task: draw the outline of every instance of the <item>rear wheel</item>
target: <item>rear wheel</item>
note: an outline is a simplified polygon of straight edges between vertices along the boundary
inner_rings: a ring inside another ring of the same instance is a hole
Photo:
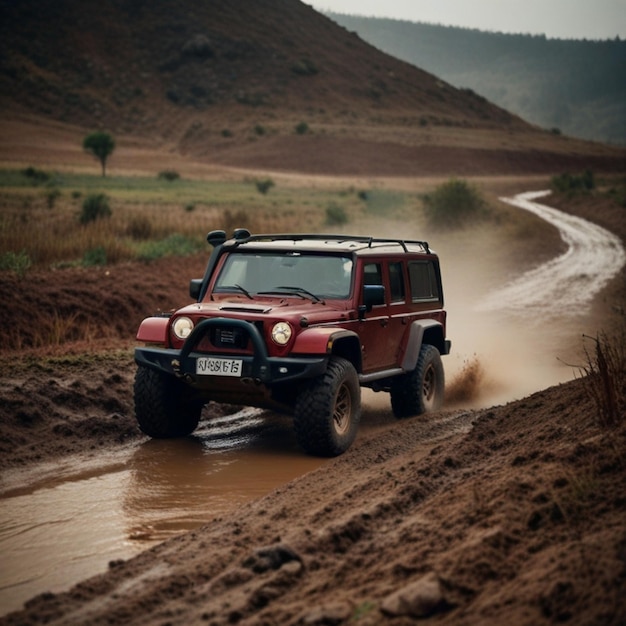
[[[326,372],[321,376],[311,381],[301,392],[296,401],[294,416],[294,428],[298,442],[308,453],[320,456],[336,456],[346,451],[353,442],[356,436],[361,413],[360,387],[356,371],[351,363],[345,359],[331,356]]]
[[[190,400],[187,396],[188,388],[180,380],[163,372],[139,366],[136,373],[134,385],[134,394],[135,416],[142,431],[153,438],[168,438],[181,437],[191,434],[198,425],[203,404],[196,400]]]
[[[439,351],[434,346],[423,343],[415,369],[394,379],[390,391],[393,414],[398,418],[403,418],[437,410],[443,403],[445,380],[443,366]]]

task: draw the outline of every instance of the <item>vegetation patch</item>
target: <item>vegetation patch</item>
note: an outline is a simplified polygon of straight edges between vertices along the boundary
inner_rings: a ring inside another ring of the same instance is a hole
[[[110,217],[112,213],[110,206],[108,197],[104,194],[94,194],[89,196],[83,201],[82,210],[79,218],[80,224],[86,224],[101,219]]]
[[[165,170],[158,173],[158,179],[167,181],[171,182],[181,179],[180,175],[177,171],[171,170]]]
[[[583,192],[589,192],[596,188],[594,173],[587,170],[581,174],[575,174],[565,173],[552,177],[551,182],[551,186],[554,191],[567,194],[573,194]]]
[[[138,259],[145,261],[149,261],[168,256],[186,256],[204,249],[204,245],[185,236],[179,233],[174,233],[159,241],[150,241],[140,244],[138,250]]]
[[[599,425],[606,427],[615,427],[624,422],[626,411],[626,331],[623,327],[621,334],[615,337],[610,337],[605,333],[600,333],[595,337],[584,336],[585,341],[592,343],[590,348],[588,344],[584,346],[585,362],[579,369],[585,383],[585,389],[589,398],[593,401]]]
[[[432,227],[439,229],[454,229],[463,227],[472,222],[484,219],[488,214],[487,203],[478,190],[463,180],[452,179],[438,187],[431,193],[423,196],[424,210],[427,220]]]
[[[19,277],[23,277],[26,272],[31,265],[31,260],[25,250],[23,250],[17,253],[10,251],[0,255],[0,271],[11,271],[16,273]]]
[[[342,206],[338,204],[333,202],[326,209],[326,224],[330,226],[338,226],[346,224],[348,221],[348,216],[345,210]]]

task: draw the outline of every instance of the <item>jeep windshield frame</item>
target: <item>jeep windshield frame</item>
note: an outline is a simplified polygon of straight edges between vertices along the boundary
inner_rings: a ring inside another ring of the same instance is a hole
[[[282,250],[252,250],[236,249],[226,253],[224,261],[215,280],[212,292],[218,294],[233,292],[244,294],[285,296],[302,298],[302,294],[309,294],[314,301],[326,299],[347,300],[352,294],[354,279],[355,263],[352,254],[331,254],[306,251]]]

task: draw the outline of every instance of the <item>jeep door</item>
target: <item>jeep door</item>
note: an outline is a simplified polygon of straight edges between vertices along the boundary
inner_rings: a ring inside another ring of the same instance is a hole
[[[387,275],[388,270],[384,261],[367,261],[363,266],[361,281],[360,285],[377,285],[385,287],[385,303],[372,306],[371,310],[365,312],[364,317],[359,323],[358,332],[361,341],[363,364],[363,374],[389,368],[395,365],[397,353],[397,343],[394,338],[395,333],[390,328],[389,293],[389,283]],[[361,298],[363,298],[363,289],[361,289]]]

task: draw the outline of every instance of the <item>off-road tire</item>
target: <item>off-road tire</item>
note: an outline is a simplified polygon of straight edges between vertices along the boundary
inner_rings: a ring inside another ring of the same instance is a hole
[[[185,392],[190,392],[183,383],[174,377],[165,373],[138,365],[134,383],[134,396],[135,416],[141,430],[150,437],[157,438],[170,438],[181,437],[191,434],[198,425],[202,408],[202,403],[188,399]]]
[[[309,454],[328,457],[340,455],[350,447],[356,436],[361,414],[361,398],[358,378],[355,368],[348,360],[338,357],[331,357],[325,373],[309,382],[297,397],[294,414],[294,428],[297,440],[303,449]]]
[[[415,369],[393,380],[390,391],[392,411],[397,418],[404,418],[438,410],[443,403],[445,383],[444,371],[439,351],[433,345],[423,344],[421,348]]]

